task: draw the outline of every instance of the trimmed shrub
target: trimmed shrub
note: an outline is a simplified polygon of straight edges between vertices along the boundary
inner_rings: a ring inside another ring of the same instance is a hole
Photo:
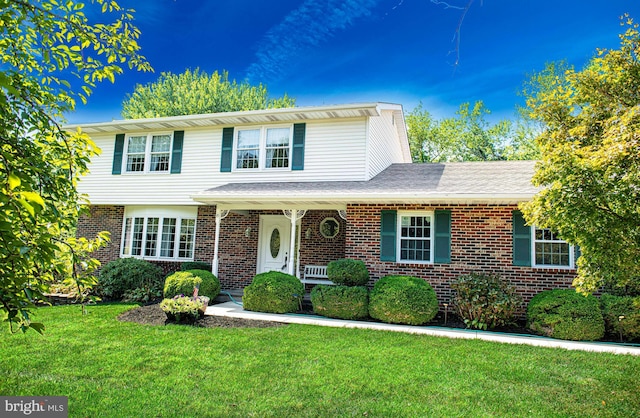
[[[162,290],[163,280],[163,273],[161,267],[144,260],[133,258],[121,258],[108,263],[101,269],[98,280],[97,293],[102,296],[113,299],[121,299],[127,292],[129,296],[142,297],[138,295],[160,296]]]
[[[197,319],[203,317],[210,298],[203,296],[193,297],[178,295],[172,298],[166,298],[160,303],[160,307],[170,320],[174,320],[177,322],[193,323]]]
[[[455,291],[453,302],[456,312],[468,328],[489,329],[512,322],[515,313],[522,304],[522,298],[515,292],[515,288],[498,275],[492,275],[477,273],[460,276],[451,286]]]
[[[191,262],[183,262],[180,267],[180,271],[197,270],[204,270],[210,272],[211,272],[212,267],[211,263],[209,263],[201,261],[195,261]]]
[[[365,264],[361,260],[349,259],[341,259],[330,262],[327,266],[327,273],[328,279],[337,284],[345,286],[363,286],[369,281],[369,273]]]
[[[347,319],[351,320],[356,319],[363,319],[368,317],[368,289],[363,286],[341,286],[319,285],[313,288],[311,292],[311,301],[314,312],[320,315],[332,318]]]
[[[369,298],[369,315],[373,318],[384,322],[414,325],[422,325],[433,319],[438,311],[438,301],[434,290],[424,279],[408,276],[386,276],[375,283]]]
[[[617,296],[609,294],[603,294],[600,299],[605,325],[606,333],[624,340],[640,340],[640,297],[622,296]]]
[[[220,285],[218,279],[211,273],[205,270],[177,271],[166,278],[164,288],[164,298],[171,298],[177,295],[182,295],[189,296],[193,295],[195,286],[199,286],[199,295],[208,297],[211,301],[216,298],[220,289]]]
[[[604,322],[598,301],[595,297],[591,296],[586,297],[572,289],[557,289],[542,292],[533,297],[528,306],[527,313],[527,323],[529,328],[539,334],[566,340],[597,340],[602,338],[604,334]]]
[[[253,311],[275,313],[282,313],[295,312],[299,309],[304,293],[304,287],[300,280],[294,276],[285,273],[273,271],[256,275],[250,285],[244,288],[243,299],[243,309]]]

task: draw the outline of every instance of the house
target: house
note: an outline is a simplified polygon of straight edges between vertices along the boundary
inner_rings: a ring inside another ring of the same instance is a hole
[[[355,104],[262,110],[117,121],[68,126],[68,130],[81,127],[103,151],[90,162],[90,173],[79,182],[79,191],[88,195],[92,205],[89,215],[80,220],[77,234],[91,237],[103,229],[111,231],[111,244],[96,255],[104,263],[119,257],[140,257],[159,264],[168,272],[178,269],[182,261],[208,261],[224,289],[239,289],[249,284],[256,273],[272,270],[288,271],[310,284],[322,281],[323,266],[335,259],[347,257],[363,260],[370,270],[372,282],[390,273],[422,277],[434,287],[442,304],[450,298],[450,283],[460,275],[472,272],[499,273],[511,281],[526,301],[542,290],[570,286],[575,274],[575,249],[548,230],[526,226],[517,204],[530,199],[537,191],[531,184],[534,161],[477,162],[412,165],[402,107],[392,103]]]

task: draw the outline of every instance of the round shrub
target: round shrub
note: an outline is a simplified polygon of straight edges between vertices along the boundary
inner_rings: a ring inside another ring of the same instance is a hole
[[[352,259],[340,259],[330,262],[327,266],[327,278],[338,285],[351,286],[363,286],[369,281],[369,273],[366,266],[363,261]]]
[[[522,304],[522,298],[515,292],[515,288],[498,275],[492,275],[476,273],[460,276],[451,286],[455,291],[453,302],[456,312],[469,328],[488,329],[505,325],[513,320],[513,316]]]
[[[177,271],[166,278],[164,288],[164,298],[171,298],[178,295],[192,296],[195,286],[199,286],[198,296],[207,296],[211,300],[216,298],[220,290],[220,284],[218,279],[211,272],[204,270]]]
[[[600,299],[605,325],[605,331],[609,334],[618,338],[626,340],[640,340],[640,297],[622,296],[617,296],[609,294],[603,294]]]
[[[384,322],[414,325],[422,325],[433,319],[438,311],[438,301],[434,290],[425,280],[409,276],[386,276],[375,283],[369,297],[369,315],[373,318]]]
[[[304,287],[300,280],[294,276],[285,273],[273,271],[256,275],[250,285],[244,288],[243,299],[243,309],[253,311],[275,313],[282,313],[295,312],[299,309],[304,293]]]
[[[566,340],[597,340],[602,338],[604,334],[604,322],[598,301],[595,297],[591,296],[586,297],[572,289],[557,289],[542,292],[533,297],[528,306],[527,313],[527,324],[530,329],[539,334]]]
[[[102,296],[113,299],[120,299],[127,293],[132,293],[136,290],[142,289],[151,294],[156,294],[162,291],[163,279],[163,273],[161,267],[144,260],[133,258],[121,258],[108,263],[101,269],[98,280],[97,292]]]
[[[363,286],[341,286],[319,285],[313,288],[311,292],[311,301],[314,312],[320,315],[332,318],[347,319],[351,320],[356,319],[363,319],[368,317],[368,289]]]

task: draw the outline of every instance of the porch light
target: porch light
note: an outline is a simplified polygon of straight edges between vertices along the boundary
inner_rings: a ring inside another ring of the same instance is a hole
[[[305,232],[305,239],[309,239],[311,238],[312,230],[309,226]]]
[[[251,232],[251,227],[247,227],[244,232],[245,237],[249,237]]]

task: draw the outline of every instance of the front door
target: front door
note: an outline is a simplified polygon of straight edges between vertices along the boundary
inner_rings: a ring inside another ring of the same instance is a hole
[[[258,254],[258,264],[257,273],[272,271],[278,271],[287,272],[287,267],[289,259],[291,228],[291,221],[284,216],[280,215],[260,215],[260,224]]]

